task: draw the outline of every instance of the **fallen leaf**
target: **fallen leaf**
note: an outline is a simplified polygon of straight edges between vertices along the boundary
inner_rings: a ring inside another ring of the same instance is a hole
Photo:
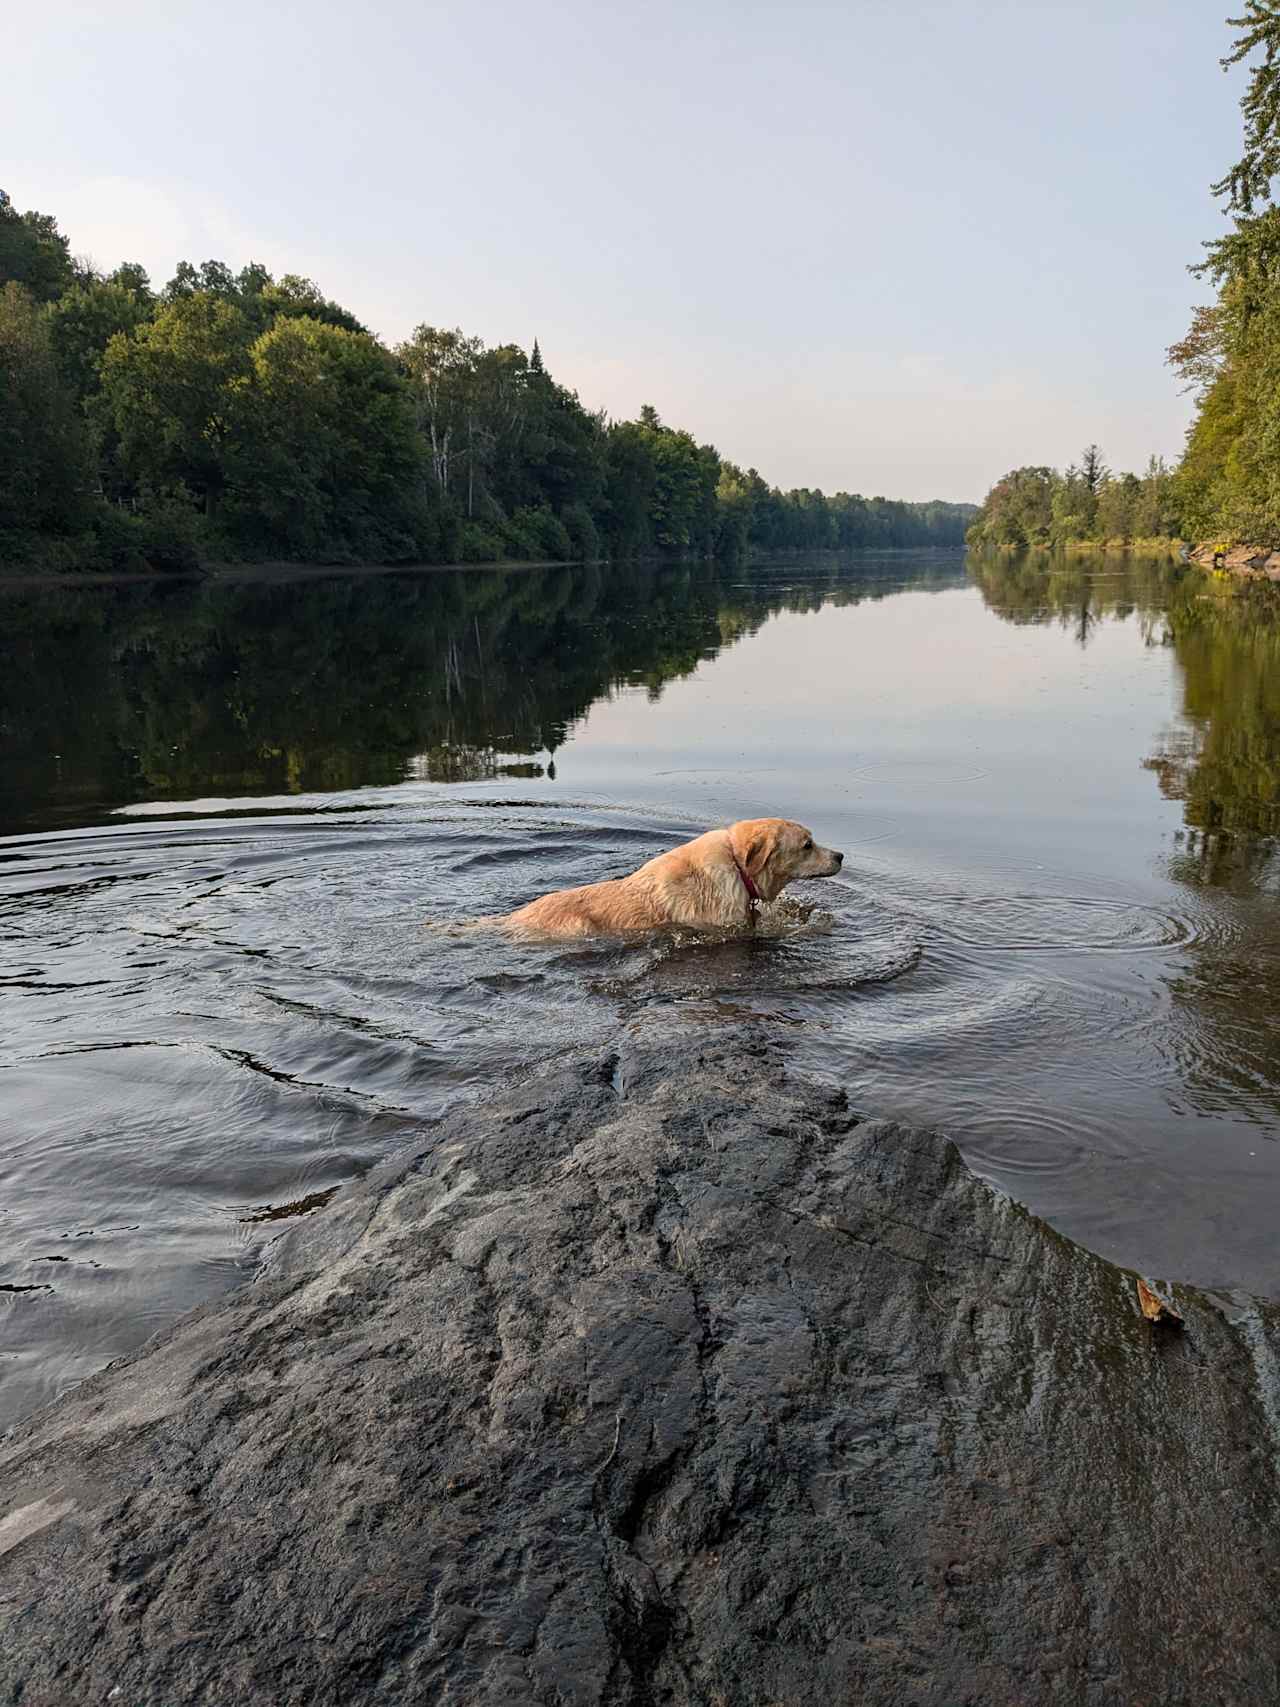
[[[1158,1296],[1139,1275],[1136,1279],[1136,1287],[1139,1304],[1144,1317],[1154,1324],[1167,1323],[1181,1327],[1184,1320],[1180,1313]]]

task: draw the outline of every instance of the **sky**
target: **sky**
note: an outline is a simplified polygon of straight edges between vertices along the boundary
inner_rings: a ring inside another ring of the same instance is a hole
[[[1229,0],[987,0],[772,0],[492,0],[189,4],[189,0],[49,0],[7,33],[1,183],[18,206],[55,214],[73,249],[105,269],[139,259],[161,283],[184,257],[309,275],[390,343],[423,321],[541,350],[554,376],[613,417],[632,417],[643,403],[778,485],[976,502],[1007,468],[1032,462],[1064,466],[1095,440],[1117,470],[1179,454],[1190,410],[1162,356],[1209,290],[1185,270],[1224,222],[1207,188],[1238,154],[1242,73],[1222,74]]]

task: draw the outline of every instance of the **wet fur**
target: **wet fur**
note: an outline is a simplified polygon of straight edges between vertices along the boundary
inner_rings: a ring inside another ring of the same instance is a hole
[[[745,873],[765,902],[774,900],[791,880],[832,875],[842,866],[844,854],[816,845],[806,827],[785,819],[763,818],[742,821],[704,834],[647,862],[627,877],[551,893],[508,915],[502,923],[518,936],[549,938],[578,938],[599,935],[628,935],[678,927],[694,929],[742,929],[752,921],[753,901],[740,873]]]

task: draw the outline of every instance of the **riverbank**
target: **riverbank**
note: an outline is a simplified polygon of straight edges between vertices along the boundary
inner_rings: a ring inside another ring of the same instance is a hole
[[[1134,555],[1148,557],[1166,556],[1172,559],[1180,559],[1186,549],[1183,540],[1170,535],[1151,538],[1092,540],[1071,540],[1028,544],[1024,542],[1015,544],[982,542],[969,547],[975,554],[994,554],[1001,557],[1042,556],[1087,557],[1102,555]]]
[[[115,1697],[133,1704],[367,1702],[792,1703],[824,1698],[921,1703],[1271,1703],[1280,1689],[1280,1634],[1276,1631],[1280,1313],[1273,1306],[1176,1289],[1185,1329],[1153,1327],[1139,1312],[1133,1276],[1073,1245],[971,1173],[945,1138],[859,1117],[839,1092],[795,1076],[759,1029],[650,1025],[456,1113],[276,1244],[257,1283],[193,1315],[18,1428],[0,1446],[0,1676],[7,1700],[44,1707]]]
[[[1201,568],[1249,579],[1280,581],[1280,552],[1257,546],[1207,543],[1195,547],[1188,555],[1188,560]]]
[[[860,546],[846,551],[752,553],[740,559],[704,558],[693,560],[661,555],[641,555],[620,559],[495,559],[490,561],[366,563],[309,563],[283,559],[258,562],[212,561],[197,568],[178,569],[81,570],[6,567],[0,563],[0,590],[56,586],[81,587],[167,583],[200,583],[244,584],[403,575],[449,575],[479,571],[521,572],[570,568],[615,568],[627,570],[677,565],[695,560],[711,568],[732,570],[755,564],[848,560],[918,556],[921,548],[952,557],[962,554],[964,546],[946,545],[926,548]]]

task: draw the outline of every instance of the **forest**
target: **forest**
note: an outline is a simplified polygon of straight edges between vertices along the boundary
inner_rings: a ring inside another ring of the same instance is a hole
[[[1241,157],[1211,188],[1230,224],[1226,234],[1204,244],[1204,257],[1190,271],[1213,288],[1213,300],[1195,308],[1187,334],[1169,348],[1166,358],[1197,406],[1182,458],[1173,470],[1154,457],[1142,476],[1110,474],[1096,445],[1064,473],[1040,465],[1014,469],[994,485],[969,533],[970,544],[1019,547],[1179,537],[1196,542],[1280,547],[1280,211],[1272,193],[1280,167],[1280,0],[1248,0],[1242,15],[1226,20],[1236,35],[1221,63],[1224,70],[1244,65],[1250,72],[1241,102],[1244,141]]]
[[[1180,536],[1182,511],[1178,491],[1178,474],[1153,455],[1141,477],[1130,473],[1115,475],[1107,468],[1101,448],[1091,443],[1065,472],[1045,466],[1029,466],[1010,471],[992,487],[967,535],[969,544],[981,547],[1047,547],[1083,543],[1152,543]]]
[[[75,258],[53,215],[19,210],[0,190],[0,567],[189,570],[209,561],[367,563],[623,560],[653,557],[735,560],[754,552],[961,544],[975,505],[914,503],[805,489],[782,492],[644,406],[637,420],[611,421],[551,377],[536,340],[530,351],[426,324],[392,350],[309,279],[217,262],[183,263],[159,290],[137,264],[104,274]]]

